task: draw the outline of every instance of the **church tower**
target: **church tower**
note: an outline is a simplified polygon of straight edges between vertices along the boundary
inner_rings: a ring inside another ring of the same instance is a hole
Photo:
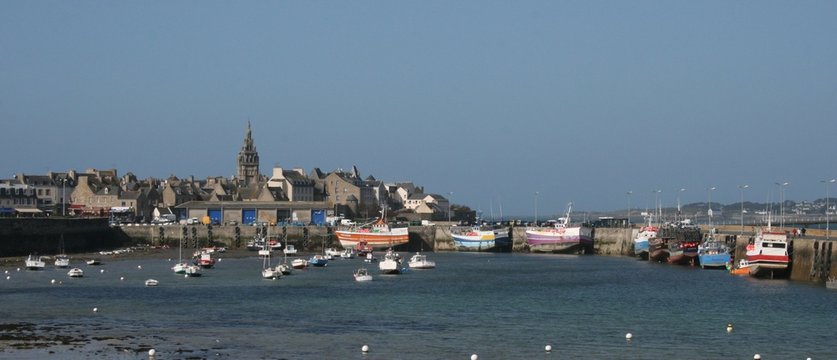
[[[237,173],[238,181],[243,185],[247,186],[251,184],[256,184],[259,180],[259,157],[253,142],[250,123],[249,120],[243,147],[238,155],[237,162]]]

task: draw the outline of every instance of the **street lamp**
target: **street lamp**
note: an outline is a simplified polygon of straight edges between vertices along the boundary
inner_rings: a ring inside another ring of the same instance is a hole
[[[781,215],[780,222],[780,227],[784,232],[784,203],[785,189],[789,184],[789,182],[781,182],[783,183],[776,182],[775,184],[779,186],[780,188],[780,211]]]
[[[717,189],[713,185],[713,187],[707,188],[708,196],[708,213],[707,211],[708,218],[708,222],[710,229],[712,225],[712,212],[713,214],[711,207],[711,192]]]
[[[746,185],[738,185],[737,187],[739,188],[741,196],[741,209],[740,213],[741,219],[741,229],[740,234],[743,235],[744,229],[744,206],[743,208],[744,202],[744,190],[750,187],[749,186],[749,185],[744,184]]]
[[[538,198],[539,192],[536,191],[534,194],[535,220],[535,226],[538,226]]]
[[[819,182],[825,183],[826,191],[826,206],[825,210],[826,218],[826,239],[828,240],[830,237],[830,233],[829,210],[829,184],[837,182],[837,179],[832,179],[830,180],[822,180]]]
[[[659,202],[659,194],[663,191],[659,189],[653,191],[655,194],[655,210],[657,214],[658,218],[657,216],[658,221],[661,220],[661,205]]]
[[[681,214],[680,196],[681,195],[679,194],[687,190],[684,188],[680,188],[678,192],[677,199],[677,210],[675,222],[680,220],[679,218]]]
[[[452,198],[453,192],[449,192],[448,207],[448,221],[450,224],[451,220],[451,212]]]
[[[628,197],[628,225],[630,225],[631,209],[631,196],[633,193],[633,191],[627,191],[626,193]]]

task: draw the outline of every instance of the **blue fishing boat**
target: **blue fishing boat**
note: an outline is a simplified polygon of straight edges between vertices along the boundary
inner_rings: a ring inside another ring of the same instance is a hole
[[[485,229],[478,226],[462,230],[462,229],[452,231],[452,237],[457,250],[462,251],[488,251],[493,249],[498,246],[508,246],[509,238],[507,229]]]
[[[701,268],[725,268],[730,261],[731,261],[730,248],[725,242],[714,237],[714,234],[710,233],[706,239],[698,247],[698,257]]]

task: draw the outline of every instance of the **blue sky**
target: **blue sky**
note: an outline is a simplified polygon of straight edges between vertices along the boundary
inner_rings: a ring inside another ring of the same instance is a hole
[[[811,200],[826,196],[822,180],[837,177],[837,40],[837,1],[412,1],[252,1],[248,2],[176,1],[134,2],[0,1],[0,122],[2,129],[0,168],[8,174],[114,167],[143,177],[232,175],[247,123],[251,121],[264,175],[275,165],[328,171],[357,165],[363,175],[386,181],[410,180],[459,203],[505,215],[532,215],[537,191],[539,214],[561,213],[569,200],[580,210],[625,209],[630,196],[633,207],[653,206],[655,188],[665,206],[674,204],[679,188],[681,202],[705,202],[713,185],[712,201],[738,202],[738,184],[750,184],[744,198],[754,201],[778,200],[776,181],[788,181],[786,199]]]

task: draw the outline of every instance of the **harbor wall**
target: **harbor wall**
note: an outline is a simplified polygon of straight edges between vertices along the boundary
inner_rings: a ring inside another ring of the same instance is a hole
[[[63,247],[66,252],[84,252],[118,247],[131,239],[120,232],[116,231],[108,225],[108,218],[69,218],[55,219],[33,218],[1,218],[0,223],[0,257],[24,256],[36,253],[42,255],[60,254],[63,240]]]

